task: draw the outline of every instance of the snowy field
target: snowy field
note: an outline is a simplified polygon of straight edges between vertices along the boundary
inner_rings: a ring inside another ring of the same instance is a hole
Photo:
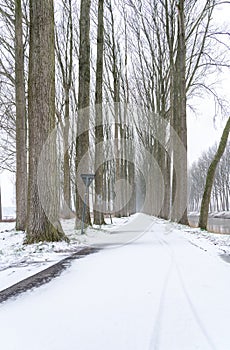
[[[40,244],[29,246],[23,246],[24,233],[15,233],[12,224],[0,224],[0,272],[1,290],[28,274],[32,274],[52,264],[85,245],[104,247],[99,252],[73,262],[69,269],[49,283],[32,291],[23,294],[0,305],[0,327],[1,345],[4,350],[105,350],[184,350],[207,349],[226,350],[230,349],[230,303],[229,299],[230,281],[230,236],[224,235],[210,234],[141,214],[137,214],[130,218],[117,220],[113,225],[88,230],[86,235],[80,236],[73,230],[73,222],[69,221],[63,222],[63,226],[70,239],[70,243]]]

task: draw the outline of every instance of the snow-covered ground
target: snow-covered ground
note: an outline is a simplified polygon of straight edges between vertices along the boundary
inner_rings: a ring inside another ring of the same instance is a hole
[[[115,224],[87,231],[87,235],[80,236],[75,233],[71,221],[62,223],[72,243],[39,244],[28,247],[23,246],[23,234],[12,231],[0,233],[1,250],[0,265],[5,267],[0,273],[1,280],[9,281],[12,275],[17,273],[19,262],[24,260],[24,269],[36,269],[52,263],[84,245],[92,245],[111,249],[103,249],[97,253],[75,261],[63,274],[47,284],[33,291],[25,293],[0,305],[0,325],[1,345],[4,350],[76,350],[156,350],[180,350],[207,349],[225,350],[230,349],[230,304],[229,300],[230,280],[230,264],[226,262],[230,254],[230,236],[224,235],[210,234],[141,214],[137,214],[130,218],[118,220]],[[4,231],[5,227],[0,226],[0,231]],[[8,269],[6,258],[8,253]],[[18,277],[24,276],[21,272]],[[12,228],[9,223],[8,230]]]
[[[16,216],[16,207],[5,207],[5,205],[2,209],[2,213],[3,219],[8,219],[15,218]]]
[[[210,218],[211,217],[217,218],[230,219],[230,211],[225,211],[221,212],[214,212],[210,214]]]
[[[219,212],[215,212],[209,213],[209,217],[218,218],[226,219],[230,219],[230,211],[217,211]],[[190,212],[189,214],[192,216],[198,216],[201,214],[198,212]]]
[[[70,220],[63,220],[62,223],[63,228],[66,234],[70,239],[70,243],[63,242],[51,243],[41,243],[29,245],[24,245],[25,233],[15,231],[15,223],[0,223],[0,290],[2,290],[17,282],[34,274],[54,264],[60,260],[81,249],[87,245],[100,245],[105,243],[111,235],[114,229],[117,229],[133,218],[122,218],[120,219],[113,219],[113,223],[111,224],[110,219],[107,219],[107,225],[101,228],[93,228],[86,230],[87,235],[80,235],[80,231],[76,231],[74,228],[74,219]],[[124,238],[122,235],[120,244],[123,244]],[[118,235],[113,236],[117,241]],[[112,238],[108,243],[112,244]]]

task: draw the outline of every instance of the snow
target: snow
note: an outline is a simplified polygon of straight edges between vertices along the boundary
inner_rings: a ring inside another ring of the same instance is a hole
[[[209,213],[209,217],[217,218],[226,219],[230,219],[230,211],[219,211],[215,212],[211,212]],[[190,216],[199,217],[200,213],[201,212],[190,212],[189,214]]]
[[[0,325],[1,345],[4,350],[61,350],[65,349],[96,350],[102,349],[117,350],[183,350],[208,349],[225,350],[230,348],[229,324],[230,320],[230,304],[229,299],[230,281],[229,274],[230,265],[220,256],[225,249],[230,255],[230,245],[229,236],[205,233],[197,229],[193,229],[138,213],[131,218],[118,220],[112,225],[87,231],[87,235],[80,236],[73,232],[71,221],[63,223],[71,239],[71,244],[61,243],[54,248],[45,246],[40,254],[33,246],[30,256],[51,261],[50,254],[59,260],[61,247],[70,250],[73,244],[75,249],[85,245],[96,245],[104,248],[97,253],[73,262],[70,268],[46,285],[23,294],[0,305]],[[16,249],[18,237],[21,246],[21,235],[11,231],[6,234],[5,243],[11,239],[10,247]],[[13,264],[13,252],[10,260]],[[112,243],[108,244],[110,236]],[[34,264],[28,265],[33,268]],[[16,263],[18,258],[16,253]]]
[[[120,219],[113,219],[112,225],[109,218],[105,228],[93,228],[86,230],[88,235],[80,235],[80,231],[74,230],[75,223],[74,219],[70,220],[62,220],[63,229],[70,240],[70,243],[63,242],[51,243],[41,243],[29,245],[24,245],[25,233],[14,231],[15,223],[0,223],[0,290],[2,290],[17,282],[34,274],[50,266],[87,245],[94,245],[93,242],[95,242],[95,246],[104,244],[115,228],[117,229],[132,219],[122,218]],[[122,244],[124,237],[122,236],[119,243]],[[114,240],[118,240],[119,235],[116,235]]]
[[[200,228],[193,228],[180,225],[173,223],[171,223],[172,230],[176,233],[182,233],[186,237],[189,242],[195,246],[203,250],[208,252],[208,254],[213,254],[219,256],[225,255],[230,257],[230,235],[226,234],[214,233],[198,229]]]
[[[4,219],[12,219],[16,217],[16,207],[7,207],[3,206],[2,209],[3,220]]]
[[[230,211],[224,211],[220,212],[215,212],[210,214],[211,217],[218,218],[226,219],[230,219]]]
[[[52,243],[41,243],[30,245],[24,245],[25,233],[23,232],[16,232],[14,229],[15,223],[0,223],[0,290],[4,289],[15,283],[40,271],[50,266],[56,262],[69,255],[71,252],[76,250],[76,246],[79,250],[79,243],[72,240],[71,245],[64,242]]]

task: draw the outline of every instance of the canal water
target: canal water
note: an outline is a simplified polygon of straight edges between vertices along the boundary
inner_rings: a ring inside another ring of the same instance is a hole
[[[212,217],[208,219],[208,227],[207,225],[208,231],[221,234],[230,234],[230,219],[216,218],[212,218]],[[190,216],[188,217],[190,225],[193,227],[198,227],[198,219],[200,219],[196,216]]]

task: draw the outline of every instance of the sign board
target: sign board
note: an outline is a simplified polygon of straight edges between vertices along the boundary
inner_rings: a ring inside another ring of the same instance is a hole
[[[93,174],[81,174],[81,177],[84,183],[88,188],[93,181],[95,177],[95,175]]]

